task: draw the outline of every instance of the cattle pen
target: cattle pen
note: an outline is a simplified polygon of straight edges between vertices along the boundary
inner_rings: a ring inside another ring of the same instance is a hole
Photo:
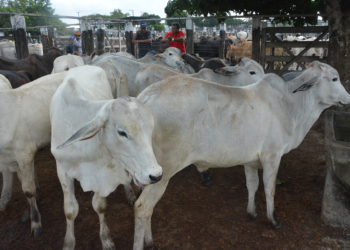
[[[153,211],[152,226],[154,245],[153,249],[160,250],[200,250],[236,249],[241,250],[282,249],[291,250],[298,249],[309,250],[350,249],[350,228],[334,228],[321,222],[322,199],[326,170],[323,116],[322,114],[299,147],[282,157],[275,190],[276,194],[275,202],[276,212],[283,226],[281,230],[274,230],[266,216],[266,200],[263,181],[259,183],[255,199],[260,217],[253,221],[247,215],[248,193],[244,167],[240,166],[221,169],[217,168],[209,170],[212,177],[212,187],[203,187],[201,178],[195,166],[191,165],[177,173],[170,181],[166,191]],[[42,40],[44,55],[52,45],[64,50],[69,37],[76,31],[82,32],[83,53],[90,56],[95,50],[98,55],[110,52],[127,52],[137,57],[139,48],[131,42],[140,22],[158,20],[185,22],[186,52],[206,58],[217,57],[224,60],[232,43],[227,38],[227,34],[235,34],[241,31],[249,33],[252,45],[252,58],[262,66],[266,73],[275,73],[279,74],[291,72],[290,66],[295,63],[301,69],[305,69],[303,62],[309,63],[314,60],[327,61],[326,52],[323,57],[305,55],[310,48],[327,48],[329,42],[320,40],[327,34],[328,26],[310,27],[274,27],[265,20],[269,16],[234,16],[229,18],[248,18],[247,24],[229,27],[224,24],[219,24],[214,28],[195,28],[195,21],[203,17],[147,19],[140,19],[136,17],[121,19],[99,19],[70,16],[50,16],[22,13],[0,13],[11,17],[12,26],[1,30],[12,30],[13,35],[5,38],[15,40],[17,59],[26,58],[29,52],[28,45],[33,39]],[[37,202],[42,218],[43,231],[39,237],[34,238],[29,231],[30,221],[21,221],[21,213],[26,209],[21,182],[17,179],[13,179],[13,197],[4,211],[0,211],[0,250],[25,249],[31,250],[52,249],[62,249],[65,235],[66,223],[66,216],[63,209],[64,197],[60,182],[57,176],[56,162],[50,150],[50,145],[38,150],[35,156],[35,169],[40,185]],[[129,206],[124,189],[120,185],[117,190],[108,196],[107,219],[110,231],[116,250],[127,250],[133,248],[135,210]],[[100,222],[91,203],[92,192],[84,192],[78,180],[72,183],[80,209],[74,225],[77,250],[88,250],[102,249],[99,231]],[[23,16],[78,19],[80,24],[73,24],[74,28],[63,31],[57,30],[58,26],[47,26],[26,27]],[[281,41],[276,37],[277,33],[307,33],[316,34],[314,41]],[[151,30],[154,50],[161,52],[167,48],[159,40],[168,30]],[[210,48],[198,45],[203,36],[216,37]],[[26,34],[29,29],[40,29],[40,37],[35,38]],[[277,48],[285,48],[285,55],[276,55]],[[282,69],[277,69],[274,62],[286,62]],[[299,54],[295,55],[291,52],[294,47],[300,49]],[[0,174],[0,187],[4,182],[5,176]],[[263,180],[263,174],[259,171],[259,179]],[[267,34],[271,34],[271,41],[268,41]],[[132,186],[136,194],[138,187]]]
[[[40,29],[42,43],[45,54],[48,49],[54,45],[63,48],[68,44],[68,37],[76,31],[82,31],[83,53],[89,55],[95,50],[98,55],[108,52],[112,52],[125,51],[137,57],[138,53],[138,47],[132,43],[132,38],[140,22],[165,21],[173,21],[182,23],[182,29],[186,35],[186,49],[188,54],[195,54],[206,59],[217,57],[221,59],[227,58],[227,52],[231,44],[236,44],[227,36],[236,34],[240,31],[247,32],[247,41],[251,40],[251,57],[262,65],[266,73],[271,72],[282,74],[291,71],[290,67],[293,63],[297,63],[300,69],[305,69],[303,62],[309,62],[315,60],[327,61],[327,49],[322,57],[305,57],[305,53],[312,47],[318,47],[327,48],[329,42],[319,41],[321,38],[316,41],[297,43],[281,41],[276,38],[275,33],[295,33],[320,35],[329,26],[303,27],[276,27],[268,21],[276,17],[307,17],[318,16],[313,14],[303,15],[290,15],[286,16],[276,15],[265,16],[261,15],[241,16],[225,16],[226,20],[243,19],[247,20],[246,24],[232,25],[228,26],[224,23],[219,24],[216,20],[221,17],[188,17],[166,18],[145,18],[132,17],[120,19],[91,18],[72,16],[52,16],[23,13],[16,13],[0,12],[0,15],[6,15],[11,17],[12,28],[1,28],[0,30],[12,30],[14,40],[17,40],[16,47],[17,58],[25,58],[28,54],[27,46],[29,40],[21,33],[21,29],[28,30],[35,28]],[[66,27],[75,26],[69,30],[61,31],[54,25],[47,26],[26,27],[24,19],[24,16],[31,16],[51,18],[66,18],[80,20],[77,24],[66,25]],[[153,50],[159,53],[164,51],[168,45],[160,43],[160,39],[169,31],[169,27],[165,24],[165,30],[157,30],[151,29]],[[203,20],[214,20],[218,23],[211,28],[195,26],[196,21]],[[307,48],[299,54],[295,55],[290,51],[292,47]],[[275,55],[274,51],[276,46],[284,48],[284,55]],[[275,62],[287,62],[283,65],[283,69],[279,68],[272,68]],[[272,41],[267,41],[267,34],[271,34]],[[107,27],[112,25],[117,26],[112,29]],[[269,51],[266,55],[266,47]],[[327,33],[326,31],[322,37]]]

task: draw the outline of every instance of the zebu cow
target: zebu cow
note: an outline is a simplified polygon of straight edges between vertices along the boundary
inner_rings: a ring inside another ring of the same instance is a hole
[[[228,86],[246,86],[254,83],[261,79],[264,75],[264,71],[260,64],[259,64],[253,60],[247,58],[243,58],[240,63],[235,66],[227,66],[220,69],[213,71],[210,69],[203,69],[197,73],[193,74],[188,74],[186,76],[205,80]],[[152,84],[161,81],[170,76],[179,75],[179,73],[169,69],[155,65],[149,65],[140,71],[137,75],[135,79],[135,95],[137,96],[145,89]]]
[[[0,74],[0,90],[3,89],[12,89],[11,83],[9,81],[6,77]]]
[[[214,70],[220,68],[222,68],[226,66],[220,59],[212,58],[214,59],[202,60],[196,58],[198,57],[194,57],[194,56],[187,53],[182,53],[182,57],[187,63],[191,65],[195,72],[199,72],[202,69],[206,68]]]
[[[51,137],[51,130],[49,116],[49,107],[51,99],[58,86],[61,84],[67,72],[56,74],[46,76],[13,90],[0,90],[0,119],[1,123],[0,130],[0,171],[3,175],[3,186],[0,203],[0,211],[5,210],[7,204],[10,200],[12,196],[13,173],[16,172],[22,184],[22,189],[28,201],[28,208],[24,213],[21,220],[25,222],[31,219],[31,232],[36,238],[41,232],[41,217],[36,202],[37,189],[35,180],[34,157],[37,150],[49,144]]]
[[[153,245],[151,229],[151,216],[155,205],[162,196],[170,179],[174,174],[192,163],[206,168],[211,167],[227,167],[244,164],[249,196],[247,212],[255,220],[258,216],[255,209],[254,198],[258,186],[258,168],[262,168],[266,199],[267,217],[275,228],[281,228],[274,211],[274,197],[276,177],[282,155],[299,146],[305,136],[324,109],[333,105],[344,104],[350,104],[350,96],[340,82],[338,72],[328,65],[316,61],[299,76],[288,83],[275,74],[267,74],[257,83],[244,87],[228,87],[204,81],[183,76],[174,76],[152,85],[139,95],[138,99],[145,103],[152,111],[155,122],[153,141],[153,148],[158,162],[163,168],[163,177],[161,181],[154,185],[145,188],[135,204],[135,227],[134,250],[142,250],[145,243],[147,248]]]
[[[94,64],[100,63],[106,61],[112,61],[116,62],[122,73],[126,76],[127,80],[129,95],[131,96],[135,96],[135,86],[134,84],[137,73],[144,68],[150,64],[146,63],[143,63],[136,60],[131,59],[119,56],[109,56],[102,59],[98,59]],[[182,63],[183,61],[181,54],[177,48],[169,48],[162,54],[158,54],[154,57],[158,56],[161,57],[160,65],[166,66],[174,68],[178,68],[176,63],[180,61],[183,65],[180,68],[183,66],[187,66]],[[187,70],[182,73],[193,73]],[[160,60],[155,60],[158,61]]]
[[[14,71],[4,70],[0,70],[0,75],[2,75],[8,79],[13,89],[17,88],[23,85],[32,81],[33,81],[33,77],[30,72],[24,71]]]
[[[64,55],[59,57],[54,60],[52,73],[57,73],[65,71],[75,67],[84,66],[85,64],[84,60],[82,57],[75,55],[67,54],[69,55]]]
[[[74,179],[79,180],[84,191],[95,191],[92,203],[94,209],[98,214],[100,222],[100,233],[103,249],[115,249],[105,218],[106,205],[106,198],[118,185],[130,183],[133,178],[135,184],[142,187],[155,183],[162,178],[162,169],[157,163],[152,147],[153,117],[151,111],[137,99],[126,97],[114,99],[105,73],[101,68],[92,66],[84,66],[69,70],[62,85],[53,96],[51,104],[52,141],[51,150],[56,159],[58,176],[64,193],[64,207],[67,223],[67,229],[64,242],[64,249],[71,249],[75,248],[74,222],[79,209],[74,192]]]
[[[53,63],[56,58],[64,54],[57,48],[54,47],[49,50],[49,52],[43,56],[35,54],[31,55],[25,59],[21,60],[16,60],[0,57],[0,70],[19,71],[28,71],[32,75],[34,80],[51,73],[53,69]]]

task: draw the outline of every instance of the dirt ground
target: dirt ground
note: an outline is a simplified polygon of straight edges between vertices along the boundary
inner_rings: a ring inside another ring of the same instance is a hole
[[[152,219],[153,238],[156,247],[163,250],[182,249],[188,250],[245,249],[350,249],[350,228],[334,228],[324,225],[321,220],[321,208],[326,169],[324,155],[324,139],[322,126],[318,125],[313,128],[299,147],[283,157],[277,179],[285,182],[277,185],[275,201],[277,215],[284,228],[280,230],[273,229],[266,217],[266,206],[262,182],[261,180],[256,197],[257,208],[260,218],[257,222],[249,219],[246,212],[247,200],[247,191],[243,166],[221,169],[210,169],[213,178],[213,186],[209,188],[203,187],[200,176],[194,167],[190,167],[178,173],[172,178],[164,195],[155,208]],[[25,196],[22,192],[17,177],[14,182],[13,198],[9,203],[6,211],[0,213],[0,249],[62,249],[66,226],[63,208],[63,193],[56,173],[55,160],[47,147],[37,153],[35,161],[40,187],[38,205],[42,218],[43,233],[37,238],[31,238],[30,233],[30,222],[21,223],[20,218],[26,206]],[[133,209],[128,206],[122,186],[119,186],[117,196],[108,196],[107,222],[117,249],[132,249],[134,232],[134,220]],[[76,194],[80,209],[75,224],[76,248],[84,250],[101,249],[98,218],[92,207],[90,193],[84,193],[76,180]]]

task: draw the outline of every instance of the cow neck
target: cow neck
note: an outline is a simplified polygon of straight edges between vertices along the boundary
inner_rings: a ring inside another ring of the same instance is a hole
[[[319,89],[319,84],[317,84],[306,91],[299,91],[295,93],[292,92],[306,82],[304,77],[298,77],[292,81],[287,83],[287,89],[286,108],[290,117],[291,117],[295,124],[294,132],[295,134],[292,147],[293,148],[297,147],[301,142],[318,118],[324,109],[329,107],[331,105],[325,105],[321,104],[321,100],[319,95],[317,93],[318,87]]]

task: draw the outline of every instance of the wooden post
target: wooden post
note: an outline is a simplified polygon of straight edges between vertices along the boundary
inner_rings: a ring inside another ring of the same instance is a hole
[[[24,59],[29,56],[28,46],[27,39],[26,30],[26,26],[24,16],[15,15],[10,17],[12,27],[13,31],[13,36],[15,41],[15,45],[17,57],[17,59]]]
[[[220,25],[220,38],[219,53],[219,57],[220,59],[224,59],[225,57],[225,45],[226,31],[225,33],[226,24],[223,22],[221,22]]]
[[[187,18],[189,19],[186,19],[186,52],[190,54],[194,53],[193,33],[193,20],[191,18]]]
[[[119,52],[123,51],[121,49],[121,24],[119,24],[118,27],[118,33],[119,47]]]
[[[128,22],[125,24],[125,28],[126,46],[126,52],[127,52],[135,56],[135,52],[133,42],[132,44],[133,32],[133,26],[132,22]]]
[[[259,63],[260,53],[260,17],[255,17],[253,18],[252,27],[252,59]]]
[[[82,20],[81,22],[82,40],[82,50],[83,54],[90,55],[94,52],[94,45],[92,28],[91,23],[89,20]]]
[[[267,22],[262,22],[262,27],[261,50],[261,65],[265,72],[266,55],[266,45],[267,35],[266,30],[267,26]],[[272,65],[272,69],[274,69],[274,65]]]
[[[97,52],[97,55],[102,55],[104,52],[104,48],[105,40],[104,42],[105,35],[105,31],[102,22],[102,20],[99,20],[98,22],[96,35],[97,39],[97,44],[96,48]]]
[[[44,28],[40,28],[41,38],[42,39],[43,53],[44,55],[48,53],[48,51],[52,46],[52,39],[50,39],[48,30],[45,26]]]

